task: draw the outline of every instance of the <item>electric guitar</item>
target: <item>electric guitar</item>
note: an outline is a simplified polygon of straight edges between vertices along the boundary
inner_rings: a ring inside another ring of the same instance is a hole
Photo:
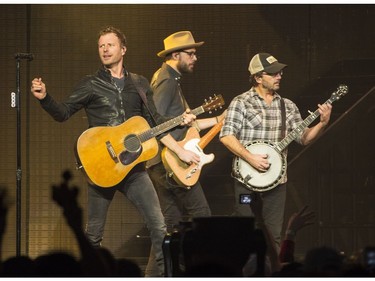
[[[258,192],[261,192],[270,190],[277,186],[281,181],[286,172],[286,156],[281,152],[295,139],[320,115],[319,109],[314,112],[309,111],[310,115],[281,141],[277,143],[260,140],[251,141],[244,145],[247,150],[254,154],[264,154],[268,155],[267,161],[268,160],[270,164],[269,169],[265,172],[257,170],[244,160],[236,156],[233,161],[232,172],[232,176],[250,190]],[[348,93],[348,87],[345,85],[340,85],[337,89],[325,103],[333,104],[332,103]]]
[[[214,137],[218,133],[219,133],[223,125],[223,120],[214,126],[201,138],[197,129],[193,127],[189,128],[184,139],[178,142],[179,145],[185,149],[192,151],[200,156],[200,161],[198,165],[194,163],[190,164],[186,163],[179,158],[176,154],[166,147],[162,151],[161,158],[162,156],[162,161],[169,177],[173,177],[174,180],[183,187],[190,189],[198,180],[203,166],[214,161],[214,154],[205,154],[203,150],[206,146]]]
[[[102,126],[90,128],[83,132],[79,137],[76,144],[75,152],[77,163],[77,168],[82,170],[89,182],[104,188],[109,188],[121,182],[134,166],[139,163],[147,161],[155,157],[158,151],[158,145],[155,137],[171,129],[180,125],[183,121],[183,114],[166,122],[151,128],[146,120],[140,116],[135,116],[130,118],[123,123],[117,126]],[[211,112],[220,108],[224,105],[224,101],[221,95],[215,96],[206,101],[200,106],[191,111],[192,114],[197,115],[207,112]]]

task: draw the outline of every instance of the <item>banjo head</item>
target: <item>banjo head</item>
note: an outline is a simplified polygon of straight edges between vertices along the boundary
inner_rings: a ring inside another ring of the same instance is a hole
[[[280,153],[277,149],[275,144],[271,142],[261,141],[256,141],[248,143],[244,147],[249,151],[254,154],[267,154],[270,165],[269,169],[264,172],[258,170],[253,167],[241,158],[237,157],[234,159],[233,168],[233,177],[245,185],[245,187],[253,191],[261,192],[270,190],[277,186],[280,182],[286,171],[286,163],[284,155]]]

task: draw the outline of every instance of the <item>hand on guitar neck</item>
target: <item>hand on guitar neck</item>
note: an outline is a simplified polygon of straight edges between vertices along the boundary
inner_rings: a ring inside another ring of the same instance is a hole
[[[182,118],[183,116],[183,122],[179,125],[183,126],[188,125],[186,126],[191,126],[194,121],[196,120],[196,115],[192,114],[190,109],[188,109],[183,113]]]

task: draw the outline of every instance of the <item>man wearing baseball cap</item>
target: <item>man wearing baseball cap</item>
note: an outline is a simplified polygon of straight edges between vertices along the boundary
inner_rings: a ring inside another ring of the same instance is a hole
[[[226,119],[219,136],[221,141],[234,155],[249,165],[253,170],[259,172],[261,182],[261,176],[267,177],[268,173],[277,172],[271,162],[270,154],[257,150],[248,149],[248,143],[266,144],[268,142],[274,144],[280,142],[286,135],[297,127],[303,121],[296,105],[290,100],[280,96],[279,91],[284,71],[287,65],[279,62],[274,56],[268,53],[258,53],[251,60],[249,66],[251,89],[235,97],[229,105]],[[250,187],[246,184],[252,179],[242,179],[238,176],[234,182],[235,205],[234,207],[236,215],[245,216],[254,216],[249,206],[240,202],[240,198],[246,195],[250,195],[255,192],[260,192],[263,203],[262,216],[257,223],[264,223],[273,237],[278,251],[280,245],[286,197],[286,187],[287,177],[285,172],[279,178],[280,182],[276,181],[277,185],[271,188],[255,186]],[[328,104],[319,105],[320,122],[311,128],[306,128],[295,140],[302,145],[307,145],[317,138],[322,132],[329,122],[332,106]],[[287,152],[286,148],[281,151],[286,156]],[[234,169],[233,173],[240,172]],[[285,170],[287,165],[285,162]]]

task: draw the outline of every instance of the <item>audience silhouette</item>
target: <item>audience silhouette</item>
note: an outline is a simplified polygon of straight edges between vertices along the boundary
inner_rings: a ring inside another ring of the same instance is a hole
[[[70,171],[65,171],[62,175],[63,180],[60,184],[51,186],[52,198],[62,209],[67,223],[73,232],[78,243],[80,251],[80,259],[76,259],[72,254],[62,251],[53,251],[49,253],[38,256],[34,260],[26,256],[12,257],[0,263],[0,276],[17,277],[120,277],[141,277],[141,270],[137,264],[129,260],[125,259],[117,260],[108,249],[93,247],[86,236],[82,226],[82,209],[79,205],[77,199],[79,189],[75,186],[70,186],[72,176]],[[7,202],[7,195],[6,188],[0,187],[0,251],[2,248],[2,240],[6,227],[6,218],[9,206]]]
[[[269,231],[263,221],[261,194],[254,193],[249,207],[254,212],[254,218],[220,217],[196,218],[190,226],[185,228],[185,232],[176,236],[180,240],[177,254],[183,258],[184,270],[176,271],[181,277],[240,277],[257,276],[280,277],[375,277],[375,248],[369,246],[362,250],[358,254],[347,257],[332,247],[321,245],[309,250],[302,261],[296,261],[294,254],[297,233],[302,229],[314,223],[315,213],[305,206],[295,213],[291,215],[287,223],[279,254]],[[2,260],[2,252],[3,238],[7,224],[7,216],[10,205],[6,187],[0,186],[0,277],[143,277],[142,270],[136,262],[125,258],[115,258],[107,248],[96,248],[92,246],[86,237],[83,229],[82,210],[78,203],[77,198],[79,190],[75,185],[71,186],[72,174],[66,170],[62,175],[63,181],[59,184],[51,186],[52,198],[57,205],[61,207],[65,219],[74,234],[79,246],[80,254],[79,259],[67,252],[61,251],[53,251],[39,256],[33,259],[27,256],[17,256]],[[169,253],[165,253],[167,259],[174,256]],[[169,261],[166,265],[173,263]]]

